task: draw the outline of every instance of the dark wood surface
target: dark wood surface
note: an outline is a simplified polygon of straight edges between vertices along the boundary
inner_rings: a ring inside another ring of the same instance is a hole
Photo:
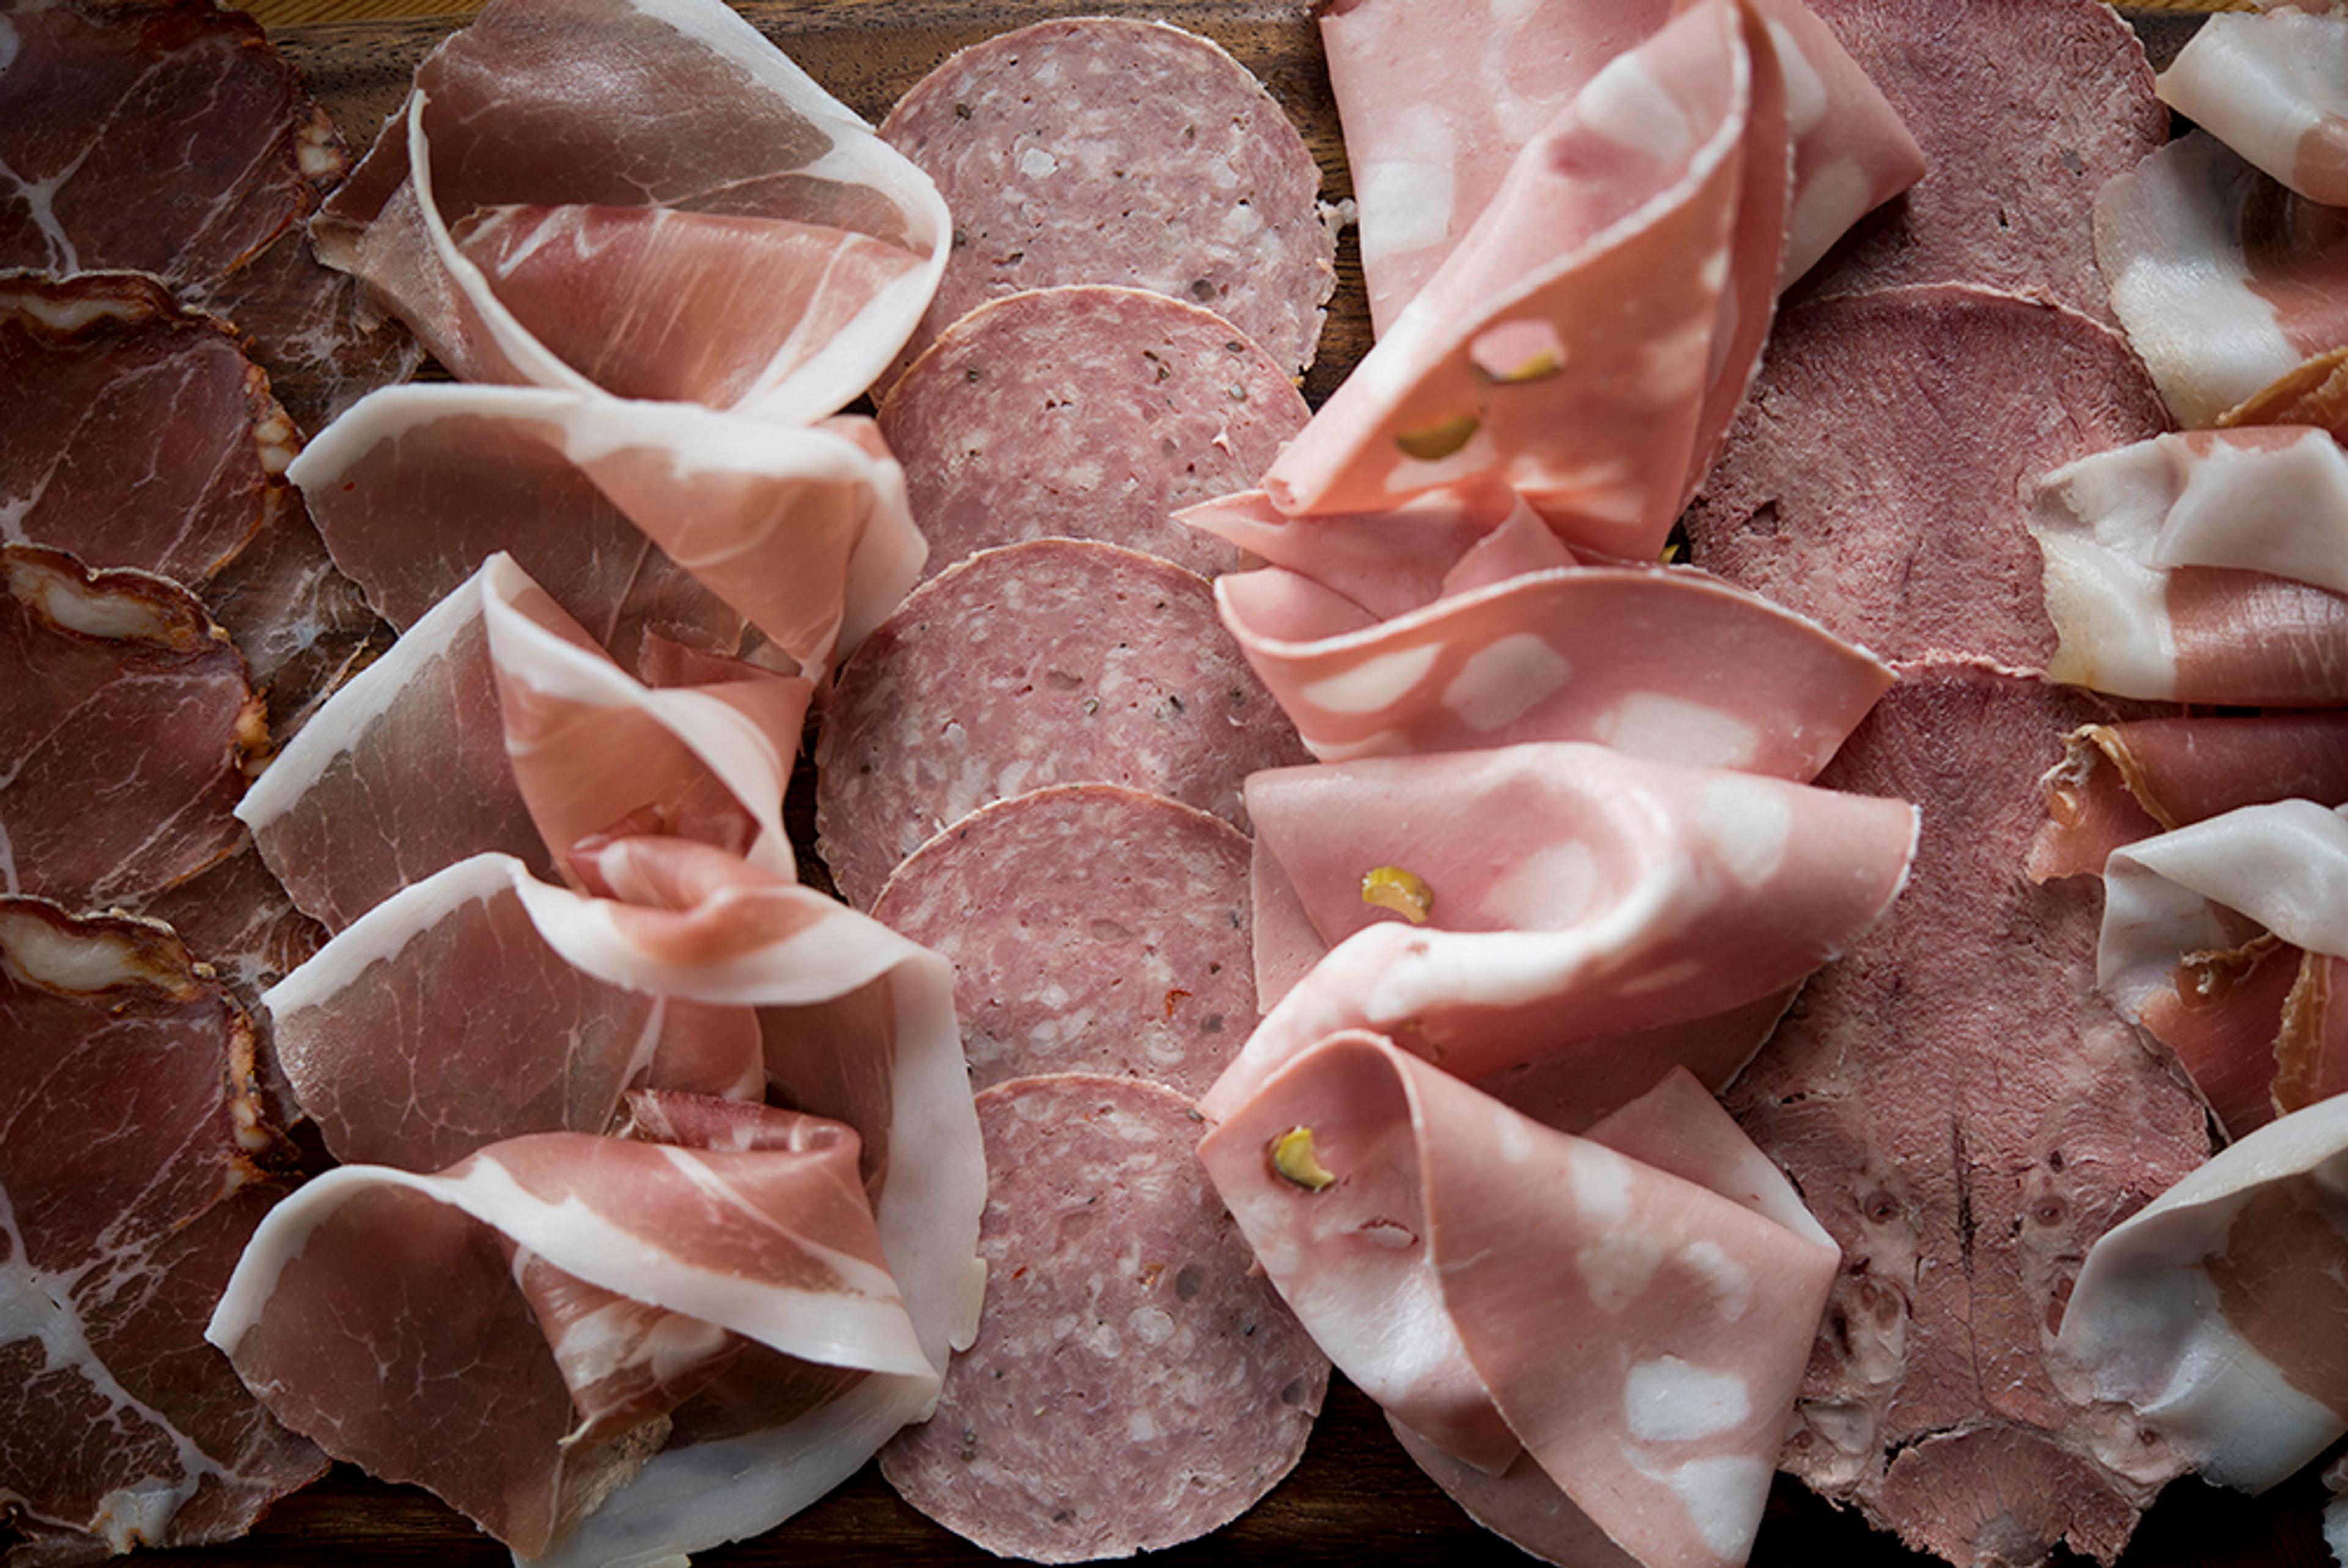
[[[1351,190],[1315,33],[1297,5],[1246,0],[1222,5],[1086,0],[740,0],[739,8],[834,94],[875,122],[905,88],[948,54],[1014,23],[1068,14],[1149,15],[1212,35],[1263,79],[1298,123],[1321,162],[1332,200]],[[1152,1559],[1168,1564],[1301,1568],[1356,1564],[1508,1563],[1529,1561],[1469,1522],[1402,1454],[1373,1404],[1340,1379],[1300,1469],[1251,1513],[1220,1533]],[[180,1568],[283,1568],[309,1563],[366,1568],[470,1568],[508,1563],[506,1553],[427,1494],[337,1468],[324,1482],[283,1502],[252,1537],[230,1546],[170,1553]],[[2122,1568],[2316,1568],[2330,1562],[2317,1525],[2322,1491],[2311,1473],[2257,1501],[2180,1481],[2147,1517]],[[902,1504],[870,1465],[848,1484],[767,1538],[701,1555],[705,1568],[765,1568],[784,1564],[940,1564],[994,1562]],[[464,18],[447,16],[283,26],[272,30],[359,151],[404,96],[414,64]],[[1753,1563],[1762,1568],[1912,1568],[1931,1563],[1781,1476]],[[1316,405],[1368,346],[1368,325],[1357,253],[1350,231],[1340,251],[1340,288],[1306,395]],[[2157,60],[2171,56],[2196,19],[2147,13],[2134,16]]]

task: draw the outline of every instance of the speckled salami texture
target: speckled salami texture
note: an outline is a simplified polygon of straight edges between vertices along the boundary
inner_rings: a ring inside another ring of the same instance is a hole
[[[1166,796],[1241,823],[1241,785],[1251,772],[1310,760],[1287,719],[1262,688],[1218,620],[1210,587],[1199,577],[1137,551],[1092,542],[1042,540],[982,552],[922,586],[863,644],[839,674],[817,749],[819,848],[845,897],[868,909],[898,861],[978,806],[1056,784],[1109,783]]]
[[[1234,546],[1172,521],[1174,510],[1253,487],[1310,412],[1281,365],[1215,313],[1138,289],[1078,286],[1034,291],[984,303],[949,328],[894,386],[878,416],[884,437],[907,473],[913,518],[929,541],[932,573],[982,548],[1049,537],[1098,539],[1146,551],[1207,576],[1239,567],[1248,559]]]
[[[1217,311],[1296,373],[1311,364],[1334,283],[1334,233],[1319,205],[1319,169],[1298,133],[1260,82],[1213,42],[1160,23],[1074,17],[1008,32],[952,56],[909,92],[883,123],[880,133],[934,179],[954,216],[953,250],[941,286],[908,351],[916,353],[974,304],[1009,292],[1069,283],[1118,283],[1171,295]]]
[[[955,968],[955,1005],[974,1085],[982,1089],[1035,1073],[1082,1071],[1150,1079],[1195,1098],[1211,1083],[1251,1030],[1257,1015],[1251,957],[1251,841],[1224,820],[1164,798],[1107,784],[1054,787],[983,808],[939,835],[897,869],[872,908],[877,920],[947,957]]]
[[[1200,1128],[1188,1102],[1167,1089],[1131,1080],[1068,1073],[1014,1081],[977,1097],[991,1184],[978,1245],[990,1276],[975,1343],[953,1363],[936,1414],[882,1450],[882,1472],[912,1506],[992,1553],[1047,1563],[1078,1562],[1162,1548],[1212,1532],[1247,1510],[1296,1464],[1325,1394],[1330,1367],[1267,1282],[1248,1275],[1252,1256],[1192,1153]]]

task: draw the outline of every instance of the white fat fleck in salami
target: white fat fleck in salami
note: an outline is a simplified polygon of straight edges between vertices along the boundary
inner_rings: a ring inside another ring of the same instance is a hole
[[[1310,414],[1282,364],[1214,313],[1139,289],[1079,285],[1034,291],[983,303],[947,329],[896,384],[880,412],[881,432],[908,475],[912,516],[930,544],[929,569],[936,571],[982,548],[1045,537],[1095,538],[1147,551],[1208,576],[1236,568],[1248,559],[1235,547],[1172,521],[1173,511],[1251,487]]]
[[[817,752],[819,846],[845,896],[868,907],[897,863],[946,826],[984,804],[1056,784],[1108,783],[1165,795],[1236,823],[1243,818],[1240,787],[1249,773],[1307,759],[1294,731],[1218,624],[1210,586],[1194,575],[1142,553],[1094,542],[1039,540],[980,553],[922,586],[862,646],[839,674]]]
[[[1000,36],[952,56],[905,95],[883,123],[880,135],[932,177],[955,217],[952,252],[937,294],[911,344],[913,353],[982,300],[1022,290],[1089,282],[1135,286],[1205,305],[1231,320],[1283,366],[1300,372],[1312,362],[1334,280],[1334,235],[1319,199],[1319,169],[1298,132],[1261,83],[1213,42],[1161,24],[1093,17],[1046,22]]]
[[[1329,1365],[1264,1278],[1251,1276],[1251,1254],[1192,1153],[1201,1126],[1186,1099],[1157,1085],[1079,1073],[1007,1082],[977,1097],[992,1184],[978,1245],[990,1276],[976,1341],[953,1362],[936,1413],[882,1450],[882,1473],[911,1505],[992,1553],[1048,1563],[1087,1561],[1163,1548],[1217,1530],[1252,1505],[1297,1462],[1326,1390]]]
[[[974,1084],[981,1089],[1035,1073],[1082,1071],[1148,1079],[1192,1096],[1205,1091],[1255,1024],[1249,838],[1220,818],[1158,796],[1100,784],[1050,788],[983,808],[931,840],[892,875],[872,908],[876,920],[948,958],[955,968],[955,1006]]]

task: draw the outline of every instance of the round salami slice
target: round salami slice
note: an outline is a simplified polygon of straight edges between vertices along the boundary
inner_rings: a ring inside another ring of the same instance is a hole
[[[955,54],[912,87],[885,119],[880,134],[932,177],[955,216],[953,250],[941,286],[910,347],[914,353],[982,300],[1023,290],[1090,282],[1131,285],[1208,306],[1298,374],[1313,361],[1325,305],[1334,289],[1333,224],[1319,200],[1319,169],[1299,133],[1260,82],[1213,42],[1164,24],[1095,17],[1049,21],[1004,34]]]
[[[1199,577],[1143,553],[1094,542],[1040,540],[982,552],[922,586],[866,641],[839,673],[817,750],[819,846],[840,889],[858,907],[869,907],[896,864],[940,831],[982,805],[1054,784],[1100,782],[1166,795],[1237,823],[1241,820],[1241,785],[1251,772],[1308,759],[1293,730],[1219,623],[1210,587]]]
[[[1048,1563],[1080,1562],[1167,1547],[1217,1529],[1247,1510],[1296,1464],[1326,1390],[1330,1366],[1264,1278],[1251,1276],[1251,1254],[1192,1153],[1200,1128],[1189,1102],[1165,1088],[1129,1079],[1064,1074],[1013,1081],[977,1096],[991,1184],[978,1245],[989,1278],[975,1342],[951,1366],[935,1415],[881,1450],[882,1473],[912,1506],[993,1553]]]
[[[1162,797],[1100,784],[1054,787],[984,807],[938,835],[898,867],[872,907],[875,919],[947,957],[955,968],[955,1005],[974,1085],[982,1089],[1021,1076],[1076,1071],[1147,1078],[1195,1098],[1213,1082],[1257,1020],[1251,955],[1251,841],[1223,820]]]
[[[1239,567],[1248,559],[1234,546],[1172,521],[1174,510],[1251,487],[1310,416],[1307,405],[1279,364],[1214,313],[1140,289],[1076,286],[1032,291],[983,304],[948,328],[896,384],[879,412],[880,428],[908,477],[911,514],[930,543],[929,567],[937,570],[981,548],[1045,537],[1094,538],[1142,549],[1208,576]]]

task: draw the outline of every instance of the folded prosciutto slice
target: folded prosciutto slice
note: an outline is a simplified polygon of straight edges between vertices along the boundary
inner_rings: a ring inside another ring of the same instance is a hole
[[[1643,46],[1612,60],[1519,156],[1484,215],[1361,364],[1273,465],[1263,484],[1280,510],[1295,516],[1384,509],[1424,490],[1481,477],[1513,486],[1563,538],[1619,558],[1651,561],[1711,460],[1756,365],[1772,312],[1784,237],[1788,180],[1786,80],[1767,30],[1754,13],[1730,0],[1701,0]]]
[[[1255,923],[1260,951],[1299,962],[1321,944],[1330,950],[1300,981],[1292,969],[1261,976],[1267,996],[1294,981],[1200,1105],[1211,1116],[1225,1116],[1287,1061],[1341,1030],[1374,1029],[1468,1080],[1560,1049],[1581,1048],[1592,1086],[1623,1084],[1593,1115],[1645,1088],[1673,1065],[1661,1055],[1643,1072],[1615,1060],[1622,1033],[1709,1017],[1780,993],[1857,941],[1900,894],[1916,839],[1917,814],[1903,802],[1837,794],[1749,774],[1650,762],[1600,746],[1559,743],[1281,770],[1253,775],[1246,794],[1259,837]],[[1715,1081],[1733,1075],[1757,1040],[1747,1036],[1732,1061],[1712,1064]]]
[[[509,557],[499,553],[407,631],[387,654],[341,690],[271,766],[236,809],[298,906],[332,930],[340,930],[396,891],[463,857],[491,849],[522,856],[538,871],[568,870],[568,857],[583,840],[617,833],[656,833],[716,844],[786,877],[795,866],[779,815],[811,689],[807,682],[654,641],[646,647],[666,685],[650,688],[624,671]]]
[[[2158,80],[2163,99],[2258,168],[2298,194],[2330,206],[2348,206],[2348,16],[2286,6],[2258,15],[2227,15],[2203,24]]]
[[[2045,670],[2051,679],[2127,697],[2220,703],[2328,706],[2348,702],[2348,458],[2326,430],[2247,427],[2162,436],[2069,464],[2046,477],[2030,525],[2043,553],[2046,610],[2060,641]]]
[[[361,277],[459,378],[706,404],[792,425],[835,412],[870,384],[906,340],[934,291],[950,250],[948,214],[932,182],[719,0],[497,0],[419,65],[410,98],[313,226],[321,259]]]
[[[1222,620],[1316,757],[1334,762],[1366,755],[1483,748],[1527,741],[1589,740],[1661,759],[1807,779],[1822,767],[1893,678],[1882,662],[1806,620],[1700,571],[1580,565],[1519,497],[1499,487],[1459,487],[1379,513],[1288,519],[1255,491],[1187,509],[1179,518],[1268,561],[1267,569],[1219,578],[1215,596]]]
[[[926,549],[909,516],[904,477],[869,419],[843,417],[798,430],[682,404],[633,403],[567,391],[442,384],[393,388],[366,399],[306,448],[291,468],[335,556],[387,618],[406,629],[495,550],[509,550],[624,664],[637,669],[644,632],[654,630],[731,652],[746,621],[773,646],[768,661],[818,681],[897,604],[919,574]]]
[[[2104,1236],[2090,1249],[2063,1317],[2054,1350],[2077,1397],[2123,1404],[2134,1419],[2119,1423],[2126,1443],[2138,1446],[2137,1425],[2181,1450],[2211,1481],[2250,1492],[2263,1491],[2311,1461],[2348,1430],[2348,1368],[2338,1324],[2348,1310],[2348,1243],[2342,1189],[2348,1176],[2348,1099],[2333,1098],[2276,1121],[2219,1153]]]
[[[1253,1090],[1202,1143],[1199,1153],[1268,1274],[1330,1358],[1403,1425],[1441,1452],[1497,1476],[1522,1451],[1539,1466],[1519,1484],[1552,1487],[1646,1568],[1723,1568],[1747,1556],[1838,1254],[1786,1181],[1699,1086],[1682,1075],[1581,1138],[1540,1125],[1374,1034],[1345,1033],[1328,1040]]]
[[[1517,155],[1612,59],[1661,30],[1685,0],[1635,0],[1596,6],[1560,0],[1498,5],[1466,23],[1453,9],[1418,0],[1353,0],[1320,9],[1321,31],[1353,171],[1373,321],[1385,332],[1488,208]],[[1894,111],[1828,29],[1799,0],[1766,0],[1758,8],[1789,81],[1803,84],[1787,102],[1795,179],[1782,274],[1787,282],[1806,272],[1858,218],[1914,182],[1925,171],[1923,156]]]

